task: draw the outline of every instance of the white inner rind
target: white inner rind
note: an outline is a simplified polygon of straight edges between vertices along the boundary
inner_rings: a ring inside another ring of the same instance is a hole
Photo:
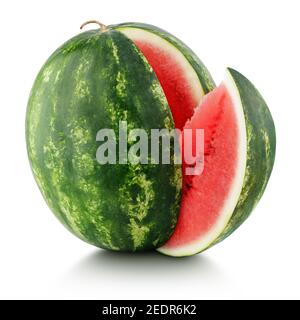
[[[194,107],[197,107],[201,102],[204,96],[204,91],[201,84],[198,76],[194,69],[180,50],[179,50],[172,44],[166,40],[155,34],[150,32],[143,29],[131,27],[122,27],[117,29],[134,42],[137,41],[141,41],[159,49],[159,50],[173,57],[176,62],[177,67],[180,67],[187,81],[190,85],[189,89],[193,95],[194,99],[199,103]]]
[[[227,89],[232,100],[236,116],[239,137],[238,135],[237,166],[236,171],[228,195],[220,212],[218,220],[208,233],[200,236],[197,240],[178,247],[169,247],[166,245],[156,250],[164,254],[172,256],[186,256],[198,253],[204,250],[218,238],[227,225],[231,218],[241,193],[243,185],[246,168],[247,154],[247,138],[245,118],[242,103],[239,92],[234,80],[231,75],[229,70],[227,69],[223,83]]]

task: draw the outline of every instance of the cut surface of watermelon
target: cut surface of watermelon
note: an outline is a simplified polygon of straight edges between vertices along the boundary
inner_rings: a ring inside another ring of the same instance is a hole
[[[188,119],[190,119],[194,113],[194,109],[198,106],[205,94],[197,74],[192,66],[180,50],[166,40],[155,34],[142,29],[130,27],[123,27],[119,30],[124,33],[128,38],[132,40],[141,51],[153,69],[157,77],[160,82],[171,109],[176,128],[182,129]]]

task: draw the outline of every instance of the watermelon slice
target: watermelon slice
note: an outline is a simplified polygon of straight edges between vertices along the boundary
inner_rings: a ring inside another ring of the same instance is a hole
[[[224,82],[216,89],[207,95],[202,103],[196,111],[190,121],[185,124],[184,129],[195,129],[200,128],[204,129],[205,138],[204,149],[204,169],[201,175],[183,175],[183,191],[178,222],[172,237],[159,251],[168,255],[181,256],[193,254],[202,251],[215,241],[225,228],[231,217],[241,193],[246,168],[247,156],[247,145],[246,124],[244,118],[242,103],[228,70]],[[183,173],[186,166],[183,162]]]
[[[173,235],[158,251],[171,256],[186,256],[201,252],[224,239],[244,222],[263,194],[273,167],[275,155],[275,129],[271,115],[262,97],[251,83],[244,76],[232,69],[228,69],[224,80],[219,87],[207,95],[196,110],[192,118],[185,124],[184,129],[204,129],[205,138],[204,149],[204,169],[201,175],[192,176],[183,174],[183,193],[180,208],[179,219]],[[187,164],[183,162],[183,173]]]

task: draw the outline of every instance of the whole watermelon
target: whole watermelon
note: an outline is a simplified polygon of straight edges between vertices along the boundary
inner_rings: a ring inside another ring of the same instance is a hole
[[[82,240],[99,247],[119,251],[131,251],[148,250],[160,247],[169,239],[176,225],[181,192],[181,167],[173,163],[167,164],[99,164],[96,158],[97,149],[100,144],[96,140],[97,132],[103,128],[114,129],[117,133],[120,121],[127,121],[129,127],[146,129],[148,133],[152,128],[167,129],[174,129],[174,123],[166,97],[156,76],[151,67],[141,52],[131,40],[113,26],[81,33],[64,44],[53,53],[44,65],[36,78],[29,98],[26,121],[26,137],[29,159],[35,179],[48,205],[65,227]],[[180,50],[186,50],[185,56],[189,56],[188,49],[181,46]],[[117,151],[119,143],[117,135]]]

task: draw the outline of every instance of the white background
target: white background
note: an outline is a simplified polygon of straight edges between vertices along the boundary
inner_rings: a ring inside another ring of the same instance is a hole
[[[278,298],[300,298],[300,178],[299,171],[300,157],[299,130],[300,104],[299,100],[300,76],[300,1],[261,1],[217,1],[213,0],[199,1],[152,0],[148,1],[91,1],[33,0],[21,1],[0,1],[0,132],[1,136],[0,173],[0,298],[48,298],[52,299],[69,298],[114,299],[149,298],[165,299],[186,298],[200,299],[223,298],[251,299]],[[226,66],[233,67],[247,76],[260,89],[272,112],[277,130],[277,157],[272,177],[263,198],[249,220],[229,238],[217,246],[198,256],[180,259],[170,258],[157,254],[119,254],[102,251],[80,241],[64,229],[48,209],[33,179],[27,158],[24,133],[24,124],[27,99],[33,81],[40,67],[52,52],[65,41],[79,32],[80,23],[90,19],[97,19],[107,24],[135,21],[146,22],[162,27],[180,38],[192,48],[205,63],[218,84],[221,80]]]

